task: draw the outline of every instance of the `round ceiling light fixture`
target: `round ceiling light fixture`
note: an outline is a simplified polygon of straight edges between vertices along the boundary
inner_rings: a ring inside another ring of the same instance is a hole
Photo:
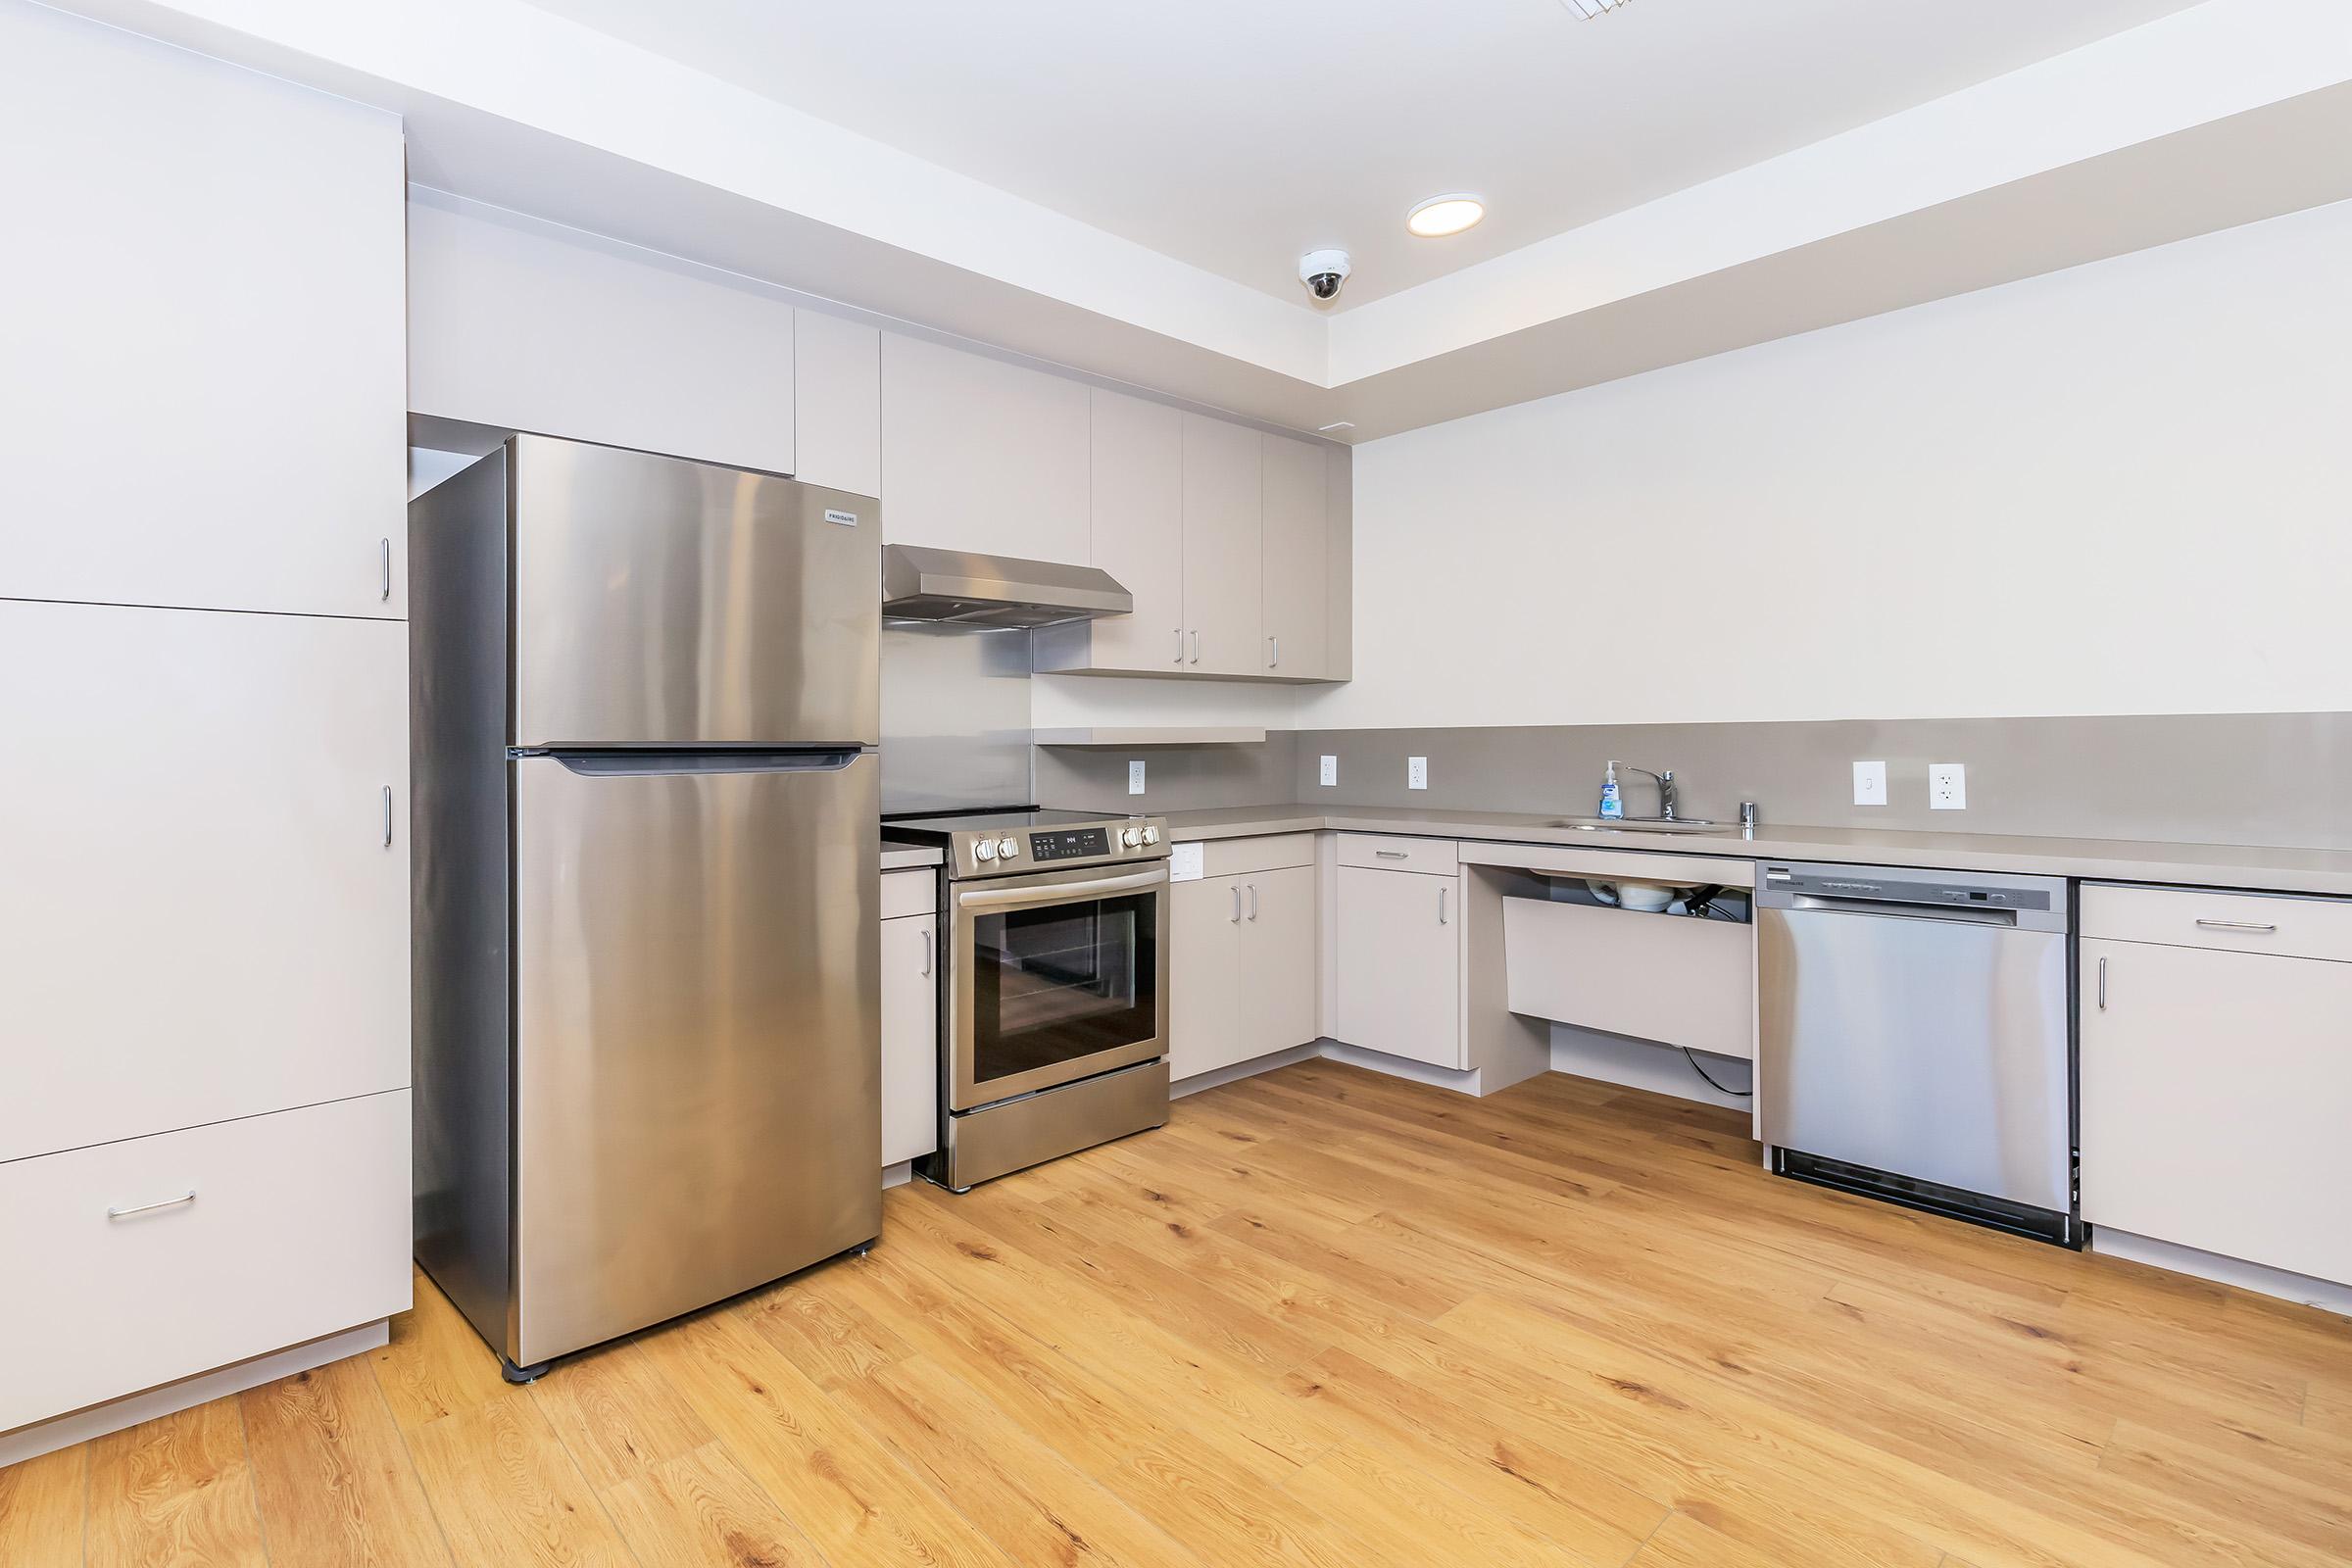
[[[1465,193],[1450,193],[1430,198],[1412,207],[1405,224],[1411,233],[1420,237],[1445,237],[1465,231],[1480,222],[1486,211],[1484,202],[1476,196]]]

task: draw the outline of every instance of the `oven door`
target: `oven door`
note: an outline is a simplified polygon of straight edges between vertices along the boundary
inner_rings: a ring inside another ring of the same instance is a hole
[[[947,1086],[951,1110],[959,1112],[1163,1055],[1168,978],[1166,867],[1156,864],[1143,873],[1077,869],[958,886],[952,900]]]

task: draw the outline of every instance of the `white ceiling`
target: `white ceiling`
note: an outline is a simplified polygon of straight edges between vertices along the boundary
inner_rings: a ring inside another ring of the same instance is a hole
[[[537,0],[547,10],[1284,301],[1303,302],[1295,262],[1308,247],[1344,245],[1357,266],[1339,308],[1354,307],[2188,7],[2184,0],[1641,0],[1595,22],[1581,21],[1555,0],[1356,0],[1348,6],[1240,0],[1120,5],[1097,0],[898,0],[868,5],[746,0]],[[1451,240],[1414,240],[1401,227],[1406,208],[1428,194],[1474,189],[1492,204],[1484,224]]]

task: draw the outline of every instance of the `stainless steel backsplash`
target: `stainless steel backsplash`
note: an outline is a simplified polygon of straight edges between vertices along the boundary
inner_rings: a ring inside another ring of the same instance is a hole
[[[882,808],[886,814],[1029,803],[1035,797],[1031,765],[1030,635],[1026,630],[979,631],[914,623],[885,623],[880,639],[881,774]]]

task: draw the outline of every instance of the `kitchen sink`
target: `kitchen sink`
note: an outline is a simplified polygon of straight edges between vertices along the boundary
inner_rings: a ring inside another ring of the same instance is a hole
[[[1737,825],[1705,819],[1639,817],[1609,818],[1584,816],[1556,819],[1546,825],[1574,830],[1696,835],[1738,832]]]

